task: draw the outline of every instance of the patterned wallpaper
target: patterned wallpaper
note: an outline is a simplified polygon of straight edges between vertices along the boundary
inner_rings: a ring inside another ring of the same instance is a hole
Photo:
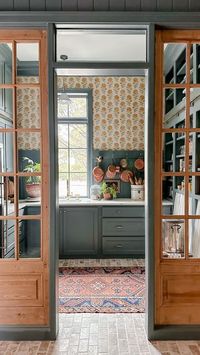
[[[31,87],[31,88],[26,87],[24,88],[17,88],[17,116],[18,128],[40,128],[40,95],[39,88],[35,88]],[[30,133],[22,133],[18,134],[18,148],[26,150],[39,149],[40,145],[40,134],[36,132],[32,132]],[[37,83],[39,78],[35,77],[18,77],[17,80],[18,83]]]
[[[93,90],[93,148],[100,150],[144,150],[144,109],[145,87],[144,77],[58,77],[58,88],[72,89],[79,88],[89,88]],[[40,128],[40,97],[38,88],[24,88],[17,90],[17,105],[18,127],[23,128]],[[39,149],[39,134],[33,133],[21,135],[18,140],[19,149]],[[37,77],[19,77],[17,82],[25,83],[37,81]]]
[[[144,150],[144,112],[145,84],[144,77],[58,77],[58,88],[70,89],[81,88],[89,88],[93,90],[93,148],[101,150]]]

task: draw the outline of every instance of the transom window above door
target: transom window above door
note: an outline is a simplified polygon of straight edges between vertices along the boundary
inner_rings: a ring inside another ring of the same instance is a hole
[[[88,197],[89,173],[89,147],[91,140],[89,132],[89,92],[79,92],[75,90],[70,92],[64,91],[58,92],[57,108],[58,126],[58,156],[59,178],[59,198],[74,197]]]
[[[138,29],[116,30],[118,29],[109,30],[101,29],[85,30],[58,28],[56,34],[56,61],[65,63],[70,62],[142,62],[146,62],[147,58],[147,32],[145,28]]]

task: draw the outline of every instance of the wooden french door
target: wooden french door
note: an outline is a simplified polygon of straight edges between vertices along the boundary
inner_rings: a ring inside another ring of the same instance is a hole
[[[49,240],[48,222],[49,215],[48,208],[48,132],[47,109],[47,55],[46,32],[42,30],[7,30],[0,30],[0,300],[0,325],[47,325],[49,321]]]
[[[156,205],[155,222],[155,272],[156,276],[155,291],[155,317],[157,325],[192,324],[200,324],[200,31],[188,30],[161,30],[156,33],[156,94],[155,107],[156,111],[155,124],[155,167],[154,184]]]

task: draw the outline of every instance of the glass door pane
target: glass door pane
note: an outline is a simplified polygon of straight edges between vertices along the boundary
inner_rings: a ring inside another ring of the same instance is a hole
[[[3,84],[11,84],[12,82],[12,61],[13,49],[13,45],[10,41],[10,43],[4,42],[0,42],[0,85]],[[0,92],[0,96],[1,96],[2,90],[1,88]],[[0,99],[1,101],[1,97]]]
[[[22,43],[17,43],[16,46],[16,53],[17,59],[16,64],[17,70],[16,75],[17,83],[25,84],[26,83],[38,83],[39,81],[39,43],[30,43],[24,42]]]

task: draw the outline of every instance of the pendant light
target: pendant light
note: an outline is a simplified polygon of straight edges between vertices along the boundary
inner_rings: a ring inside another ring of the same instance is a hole
[[[67,93],[67,92],[64,91],[64,87],[62,89],[63,91],[62,92],[58,92],[58,101],[64,103],[69,104],[67,105],[71,104],[72,101],[71,100]]]

